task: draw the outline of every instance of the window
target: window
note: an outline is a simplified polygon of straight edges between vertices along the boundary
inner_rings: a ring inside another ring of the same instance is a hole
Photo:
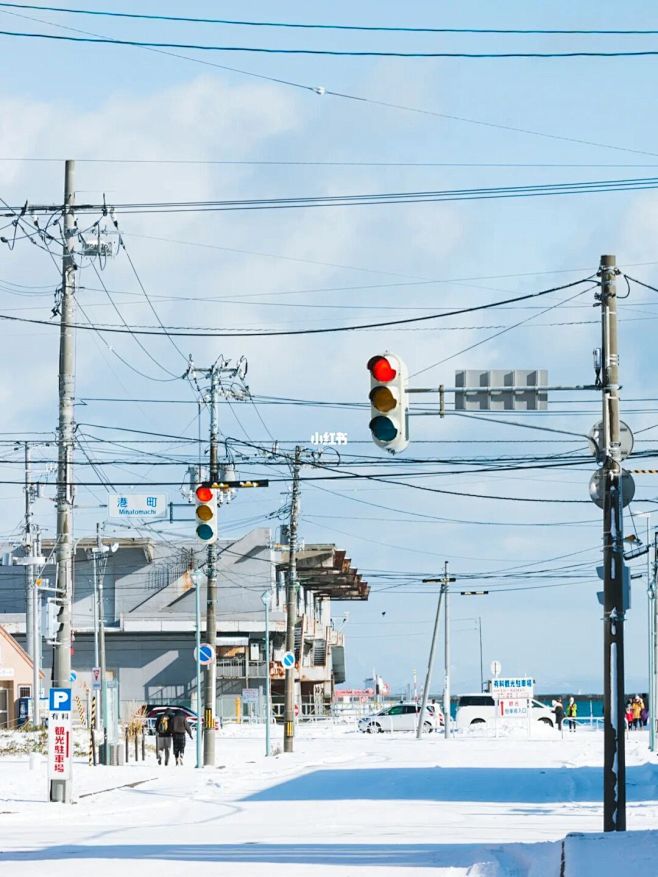
[[[403,713],[406,714],[415,714],[420,711],[420,708],[413,704],[409,705],[405,705],[403,708]]]
[[[398,705],[391,707],[389,711],[388,712],[389,715],[401,715],[405,709],[402,705]]]
[[[19,686],[18,694],[19,698],[31,697],[31,686],[27,685]]]
[[[486,695],[466,695],[459,698],[459,707],[472,706],[496,706],[493,697]]]

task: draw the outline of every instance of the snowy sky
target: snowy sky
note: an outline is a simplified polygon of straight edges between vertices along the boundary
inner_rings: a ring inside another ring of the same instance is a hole
[[[0,37],[5,71],[0,89],[0,197],[11,204],[60,201],[64,158],[77,158],[77,200],[125,203],[448,189],[652,177],[657,163],[653,58],[501,61],[349,59],[180,52],[196,61],[135,48],[74,45]],[[481,620],[485,667],[498,658],[506,674],[533,673],[541,690],[601,690],[602,635],[595,571],[601,540],[600,512],[592,504],[530,503],[522,499],[585,500],[593,463],[559,469],[466,474],[456,458],[584,453],[583,435],[598,419],[600,403],[592,393],[553,396],[548,414],[504,418],[532,429],[452,416],[412,418],[408,458],[439,458],[415,484],[514,499],[489,500],[426,492],[381,482],[309,483],[302,496],[302,537],[344,546],[373,589],[369,603],[334,607],[348,637],[348,682],[357,687],[373,667],[399,688],[424,671],[435,598],[420,578],[441,573],[444,561],[469,590],[488,586],[472,576],[514,570],[514,577],[490,580],[488,597],[453,599],[453,691],[479,688],[478,616]],[[248,331],[374,322],[490,302],[579,279],[595,272],[601,253],[614,253],[627,273],[656,284],[658,200],[652,190],[575,196],[322,209],[150,215],[118,213],[128,252],[162,322],[169,326],[209,326]],[[188,352],[202,366],[219,356],[249,358],[248,381],[254,395],[364,403],[369,389],[365,363],[372,354],[391,348],[407,362],[413,386],[453,385],[456,368],[547,368],[551,383],[591,383],[591,349],[600,343],[592,290],[542,315],[577,292],[569,289],[533,303],[413,327],[321,336],[177,342],[183,355],[166,339],[144,339],[151,360],[132,338],[80,333],[77,344],[77,420],[92,457],[135,459],[135,448],[181,456],[178,467],[104,467],[107,480],[180,483],[193,450],[182,443],[101,447],[93,437],[126,442],[128,428],[195,438],[199,427],[196,399],[184,380],[160,381],[182,373]],[[259,46],[493,51],[649,46],[650,37],[448,36],[286,31],[119,21],[0,9],[0,29],[66,34],[57,24],[124,38]],[[504,14],[484,3],[466,2],[447,10],[429,2],[397,3],[333,3],[330,12],[334,22],[492,27],[644,27],[651,4],[588,3],[551,5],[551,16],[520,3],[506,3]],[[347,431],[346,472],[406,472],[402,458],[392,463],[370,443],[366,409],[240,404],[221,408],[223,435],[269,445],[273,436],[289,447],[319,431]],[[52,327],[3,324],[1,355],[6,377],[0,390],[8,439],[52,432],[57,418],[57,331]],[[652,448],[656,418],[651,369],[657,294],[635,287],[619,307],[623,414],[645,452]],[[49,255],[20,240],[12,251],[0,249],[0,313],[48,319],[59,277]],[[106,265],[102,280],[128,323],[153,325],[154,319],[125,254]],[[646,581],[636,579],[628,628],[628,688],[646,689]],[[269,490],[242,495],[225,511],[226,533],[235,535],[277,509],[286,485],[276,482]],[[78,299],[91,321],[120,322],[93,268],[82,268]],[[76,534],[89,535],[102,515],[105,489],[79,490]],[[222,64],[260,75],[432,112],[419,113],[326,95],[215,67]],[[23,512],[20,485],[3,483],[1,529],[8,539]],[[222,17],[262,19],[272,15],[271,3],[222,3]],[[284,21],[327,21],[330,11],[290,2],[276,9]],[[638,476],[634,513],[649,511],[656,493],[651,476]],[[52,534],[52,490],[37,505],[39,522]],[[142,0],[143,12],[180,14],[179,4]],[[218,15],[215,3],[194,2],[185,8],[189,15]],[[283,477],[284,471],[251,464],[240,475]],[[460,351],[534,314],[534,319],[467,352]],[[21,467],[7,462],[0,470],[4,482],[22,478]],[[199,160],[199,164],[139,163],[135,160]],[[192,529],[181,523],[166,529],[169,538]],[[370,468],[358,467],[353,455],[372,457]],[[162,402],[91,401],[98,397]],[[9,444],[3,459],[22,460]],[[652,517],[635,522],[643,536]]]

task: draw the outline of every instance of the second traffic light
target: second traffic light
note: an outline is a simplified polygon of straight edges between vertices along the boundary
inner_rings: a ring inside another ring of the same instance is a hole
[[[407,390],[407,368],[399,357],[389,353],[373,356],[368,362],[367,367],[371,377],[371,387],[369,395],[371,406],[371,417],[369,425],[374,443],[392,453],[397,453],[404,450],[409,443],[407,417],[408,413]]]
[[[195,491],[196,507],[195,515],[196,525],[196,536],[203,544],[212,544],[218,539],[217,512],[217,490],[201,484]]]

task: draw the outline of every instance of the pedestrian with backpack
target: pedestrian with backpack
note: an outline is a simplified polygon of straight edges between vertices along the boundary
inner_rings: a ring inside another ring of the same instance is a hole
[[[177,710],[172,719],[173,743],[173,750],[176,765],[182,765],[187,733],[192,740],[192,732],[186,715],[182,710]]]
[[[156,756],[159,766],[162,762],[162,756],[164,752],[164,765],[168,766],[172,743],[172,729],[173,713],[169,708],[158,717],[156,724]]]

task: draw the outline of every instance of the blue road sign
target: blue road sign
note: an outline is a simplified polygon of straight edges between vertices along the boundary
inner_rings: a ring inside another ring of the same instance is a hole
[[[284,668],[288,669],[293,667],[295,663],[295,657],[293,652],[288,651],[284,653],[282,659],[282,663]]]
[[[77,679],[77,672],[75,671],[71,671],[70,676],[70,682],[74,683]]]
[[[72,707],[72,690],[69,688],[51,688],[49,692],[49,710],[56,712],[64,712],[71,711]]]
[[[201,643],[199,651],[199,663],[204,666],[210,664],[214,659],[215,654],[212,645],[208,643]],[[195,648],[195,658],[197,657]]]

